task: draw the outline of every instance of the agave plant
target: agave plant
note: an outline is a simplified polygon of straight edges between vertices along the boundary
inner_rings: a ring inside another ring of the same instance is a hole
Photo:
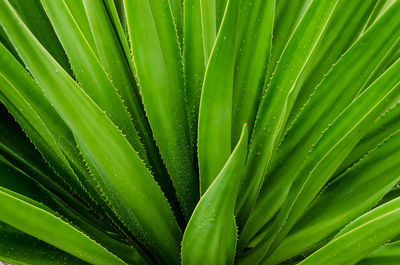
[[[400,113],[400,0],[34,0],[0,0],[0,260],[14,264],[149,264],[218,265],[222,264],[381,265],[400,264]]]

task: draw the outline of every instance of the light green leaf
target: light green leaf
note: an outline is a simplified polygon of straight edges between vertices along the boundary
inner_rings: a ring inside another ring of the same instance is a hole
[[[243,231],[243,239],[250,239],[276,213],[288,194],[290,186],[300,167],[311,148],[321,136],[323,132],[354,99],[369,74],[395,41],[400,32],[399,21],[393,18],[399,15],[399,8],[394,8],[388,13],[354,44],[350,50],[344,54],[317,88],[315,92],[283,138],[278,150],[273,157],[262,188],[253,211]]]
[[[189,219],[199,197],[198,178],[195,168],[190,141],[184,96],[184,85],[182,61],[175,29],[168,0],[148,0],[144,1],[125,1],[125,6],[132,48],[133,61],[135,65],[137,77],[147,116],[162,157],[174,185],[181,207],[186,219]]]
[[[91,31],[89,22],[85,12],[84,3],[83,5],[83,0],[77,0],[71,1],[67,0],[63,0],[61,1],[57,1],[66,5],[71,15],[76,22],[76,26],[80,28],[79,29],[81,33],[84,37],[95,54],[98,55],[97,52],[95,42]],[[40,0],[43,5],[44,1]],[[50,16],[49,19],[51,20]],[[47,14],[47,9],[46,12]]]
[[[202,90],[199,113],[198,136],[198,151],[200,182],[200,192],[203,194],[221,170],[231,152],[232,97],[233,89],[234,59],[235,38],[236,34],[237,18],[240,1],[236,0],[228,0],[227,9],[219,32],[207,66]]]
[[[358,261],[357,265],[397,265],[399,261],[400,257],[400,242],[397,241],[392,243],[383,246],[379,248],[371,254],[359,262]]]
[[[112,84],[117,90],[130,115],[140,138],[140,142],[136,144],[137,139],[133,142],[136,151],[146,150],[146,154],[142,158],[148,158],[152,170],[157,181],[166,193],[169,198],[175,196],[172,185],[162,161],[157,148],[152,137],[152,133],[146,117],[138,90],[128,62],[123,49],[119,41],[113,25],[108,16],[106,7],[99,1],[83,0],[89,22],[99,56],[100,63],[110,79]]]
[[[299,253],[331,235],[346,224],[374,206],[381,200],[383,196],[391,190],[400,180],[400,170],[397,165],[400,163],[400,133],[398,132],[370,153],[349,170],[344,173],[337,179],[328,185],[313,202],[303,216],[296,224],[288,235],[264,264],[277,264]]]
[[[90,214],[90,210],[77,202],[74,199],[71,195],[62,200],[43,186],[6,161],[0,155],[0,175],[2,176],[0,179],[0,186],[7,189],[34,200],[38,203],[45,205],[57,213],[70,221],[82,231],[124,260],[135,263],[139,261],[148,264],[147,259],[145,254],[125,244],[120,242],[121,238],[112,238],[108,235],[115,232],[115,231],[106,226],[94,216]],[[70,203],[72,200],[74,208],[69,207],[66,203]],[[103,231],[101,231],[96,227],[101,227]]]
[[[335,64],[359,38],[367,19],[377,0],[358,0],[354,1],[339,1],[326,28],[325,32],[318,43],[313,53],[310,57],[296,85],[300,91],[289,117],[286,128],[298,115],[314,91],[316,87]]]
[[[205,64],[207,64],[209,59],[221,25],[228,0],[200,0],[201,14],[201,23],[202,27],[203,39],[204,54]]]
[[[302,214],[311,201],[345,158],[351,151],[365,133],[369,125],[386,110],[387,105],[398,100],[400,95],[400,86],[399,79],[395,78],[400,68],[400,60],[383,75],[350,105],[335,121],[332,125],[320,139],[306,160],[293,184],[274,226],[279,227],[279,231],[275,240],[272,250],[283,238]]]
[[[303,164],[296,175],[297,176],[290,188],[287,198],[274,222],[273,226],[260,245],[250,251],[247,257],[251,259],[265,255],[266,251],[273,252],[303,213],[312,200],[346,157],[366,132],[366,130],[386,109],[388,105],[399,100],[400,94],[400,86],[398,74],[400,67],[400,60],[394,65],[361,95],[347,107],[321,137],[305,159]]]
[[[184,62],[185,94],[191,141],[191,145],[193,146],[193,156],[197,158],[197,141],[198,119],[200,99],[206,65],[204,57],[203,40],[201,18],[201,12],[200,1],[184,1],[184,27],[183,58]]]
[[[305,265],[309,264],[316,265],[334,265],[350,265],[355,264],[375,250],[381,245],[400,233],[400,227],[397,225],[400,220],[399,198],[381,206],[363,215],[347,226],[339,233],[325,246],[298,264]]]
[[[264,88],[266,71],[270,56],[272,42],[272,38],[275,8],[275,0],[252,0],[250,1],[242,1],[238,18],[238,28],[235,41],[236,43],[234,88],[233,92],[232,135],[232,145],[235,145],[240,135],[240,125],[244,123],[248,123],[250,133],[253,127],[260,99]]]
[[[390,67],[393,63],[397,61],[397,60],[400,56],[400,38],[397,39],[397,40],[387,52],[385,56],[381,59],[380,63],[376,66],[374,70],[370,75],[368,79],[364,84],[359,93],[360,93],[366,89],[375,80],[382,74],[386,71],[386,69]]]
[[[387,11],[387,9],[397,0],[378,0],[374,8],[369,17],[368,22],[365,27],[365,31],[372,25],[376,22],[383,13]]]
[[[38,40],[46,49],[68,73],[72,75],[71,67],[63,49],[55,33],[49,20],[48,19],[42,6],[40,0],[33,0],[29,1],[21,0],[14,0],[9,2],[16,10],[21,18],[30,30],[35,35]],[[10,51],[10,47],[13,51],[15,49],[11,44],[9,48],[6,44],[6,46]]]
[[[29,141],[20,129],[13,124],[7,123],[3,117],[0,124],[0,128],[2,133],[0,137],[0,145],[1,153],[4,160],[23,171],[55,195],[62,199],[66,204],[78,211],[91,221],[95,220],[96,225],[107,230],[114,229],[104,222],[99,222],[89,213],[89,209],[83,203],[79,201],[80,197],[73,196],[66,190],[56,182],[53,180],[58,176],[53,176],[55,174],[43,160],[41,154],[34,149],[34,146],[29,143]],[[1,177],[2,186],[28,196],[33,197],[18,189],[22,184],[21,178],[17,181],[13,179],[8,180],[6,175]],[[28,186],[36,187],[37,185],[30,182]],[[4,181],[6,181],[11,186],[5,186]]]
[[[382,116],[369,128],[368,132],[356,146],[352,151],[346,158],[336,172],[341,173],[351,166],[351,165],[359,160],[366,154],[375,147],[393,134],[400,128],[400,105],[396,105],[394,108],[389,110]]]
[[[248,133],[246,124],[238,144],[220,173],[201,198],[195,209],[186,229],[182,243],[182,264],[186,265],[203,264],[215,265],[232,264],[234,259],[236,246],[237,234],[237,229],[234,214],[234,209],[240,185],[242,180],[247,150]]]
[[[168,0],[170,5],[171,10],[173,17],[176,30],[180,41],[182,41],[183,31],[183,22],[184,24],[183,17],[183,6],[185,1],[181,0]]]
[[[279,62],[280,57],[292,34],[295,30],[305,13],[309,7],[313,0],[299,0],[295,1],[289,0],[276,0],[273,36],[272,41],[271,57],[269,62],[267,72],[266,79],[267,85],[270,81],[270,79],[276,67]]]
[[[148,164],[148,160],[144,148],[134,127],[131,119],[117,92],[102,67],[94,52],[95,47],[91,48],[85,37],[80,30],[77,23],[68,8],[66,2],[77,2],[68,0],[57,1],[41,0],[45,8],[47,14],[69,58],[72,68],[80,86],[99,106],[103,110],[107,113],[108,116],[122,131],[143,160]],[[104,55],[101,53],[98,55],[102,57],[104,63]],[[108,76],[115,79],[115,75]],[[83,8],[83,15],[86,15]]]
[[[261,187],[262,182],[274,149],[279,142],[282,131],[285,125],[288,113],[290,113],[294,101],[299,91],[294,89],[297,81],[308,59],[322,35],[336,5],[339,0],[331,0],[327,1],[313,1],[296,28],[284,50],[270,83],[260,105],[250,143],[249,155],[246,164],[246,168],[245,179],[239,200],[237,212],[239,219],[239,226],[243,225],[255,202],[258,193]]]
[[[3,0],[0,3],[0,23],[6,29],[13,44],[17,47],[21,57],[43,90],[45,95],[72,131],[82,153],[95,180],[99,185],[99,192],[104,193],[105,197],[122,221],[130,231],[135,233],[145,246],[149,248],[166,262],[175,263],[179,258],[179,243],[181,234],[168,204],[160,189],[145,166],[127,140],[106,115],[63,70],[45,51],[23,24],[7,1]]]

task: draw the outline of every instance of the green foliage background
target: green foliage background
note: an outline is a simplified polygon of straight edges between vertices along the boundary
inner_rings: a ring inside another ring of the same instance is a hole
[[[380,265],[400,264],[400,53],[400,0],[48,0],[0,0],[0,259],[13,264],[196,264],[219,265],[223,264]]]

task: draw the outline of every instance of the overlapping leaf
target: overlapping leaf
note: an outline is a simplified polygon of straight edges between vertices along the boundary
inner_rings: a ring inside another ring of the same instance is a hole
[[[46,97],[54,106],[56,110],[72,131],[82,153],[95,180],[99,185],[99,190],[111,204],[111,206],[120,217],[122,222],[133,232],[134,231],[143,243],[168,262],[176,262],[179,257],[179,240],[181,233],[175,221],[171,210],[164,196],[142,161],[124,136],[105,114],[45,51],[23,24],[7,1],[0,1],[0,23],[6,30],[11,40],[18,49],[20,55],[43,90]]]

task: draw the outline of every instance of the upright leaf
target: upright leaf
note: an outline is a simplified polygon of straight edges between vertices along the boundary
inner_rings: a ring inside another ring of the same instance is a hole
[[[84,37],[87,41],[93,51],[97,56],[97,50],[95,49],[95,45],[94,38],[91,31],[88,19],[86,15],[83,0],[76,0],[72,1],[65,0],[61,1],[58,1],[65,3],[70,13],[76,22],[76,24],[79,28],[80,31]],[[43,5],[44,2],[40,0]]]
[[[195,170],[190,141],[184,97],[184,89],[182,61],[175,29],[168,0],[147,0],[145,1],[125,1],[125,6],[132,48],[133,61],[136,67],[137,78],[147,115],[157,144],[171,178],[184,214],[188,220],[199,196],[198,187],[198,178]]]
[[[204,58],[203,40],[201,18],[201,10],[200,1],[184,1],[184,31],[183,52],[185,87],[185,95],[190,134],[191,140],[191,144],[193,147],[193,155],[197,160],[197,142],[198,118],[201,93],[206,65]]]
[[[172,14],[173,16],[175,26],[179,40],[182,40],[183,32],[183,9],[184,1],[182,0],[169,0],[170,5]]]
[[[274,149],[278,143],[287,119],[287,114],[290,113],[294,101],[299,91],[294,89],[299,76],[303,70],[304,66],[314,49],[324,31],[338,0],[327,1],[313,1],[294,32],[284,50],[265,95],[258,111],[257,118],[250,143],[249,153],[246,165],[245,181],[239,199],[237,212],[239,216],[239,224],[242,226],[254,204]]]
[[[200,0],[201,14],[201,21],[203,37],[204,57],[206,65],[209,59],[221,25],[228,0]]]
[[[121,96],[123,102],[131,116],[134,124],[144,148],[146,152],[146,156],[149,160],[149,164],[157,181],[170,200],[176,200],[172,185],[160,156],[157,148],[153,139],[151,129],[146,118],[139,92],[132,74],[131,69],[124,52],[123,46],[121,45],[112,23],[109,18],[106,7],[99,1],[83,0],[86,12],[99,56],[100,62],[111,82]],[[138,142],[135,150],[140,151],[142,147]]]
[[[287,197],[279,213],[270,230],[264,237],[260,245],[250,251],[245,257],[243,262],[248,259],[253,259],[257,260],[262,256],[275,250],[293,226],[302,215],[309,204],[329,179],[338,167],[366,132],[366,130],[386,109],[388,105],[399,100],[400,94],[400,80],[397,74],[400,68],[400,60],[394,65],[358,98],[349,105],[321,137],[306,158],[289,190]]]
[[[207,66],[202,90],[199,114],[198,135],[198,152],[200,180],[200,192],[203,194],[221,170],[231,152],[232,95],[233,87],[234,59],[235,38],[236,34],[237,18],[239,11],[239,0],[230,0],[227,5],[227,9],[215,45],[213,49]]]
[[[313,0],[300,0],[296,1],[286,0],[276,0],[275,14],[274,19],[274,25],[272,43],[271,55],[268,66],[266,78],[266,83],[268,84],[273,73],[278,63],[284,49],[293,33],[309,7]]]
[[[258,107],[265,83],[265,77],[270,56],[271,49],[275,10],[275,0],[253,0],[249,1],[242,1],[238,18],[238,27],[236,39],[235,69],[233,97],[232,124],[232,145],[236,144],[241,128],[237,125],[247,123],[251,133],[254,123]]]
[[[234,214],[234,208],[240,185],[242,180],[247,149],[248,134],[246,124],[238,144],[222,170],[218,176],[204,194],[195,209],[186,229],[182,243],[182,262],[184,265],[203,264],[217,265],[224,264],[232,264],[234,259],[236,246],[237,234],[237,229]]]

